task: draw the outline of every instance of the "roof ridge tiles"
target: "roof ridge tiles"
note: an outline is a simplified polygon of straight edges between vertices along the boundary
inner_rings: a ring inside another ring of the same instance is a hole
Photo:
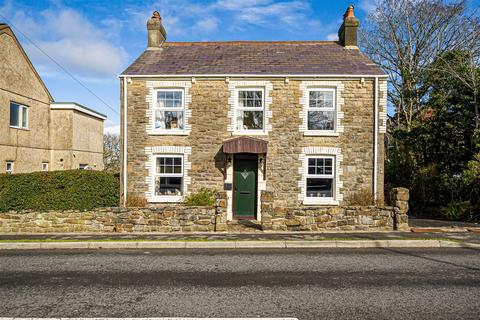
[[[204,41],[182,42],[165,42],[162,46],[177,46],[200,45],[237,45],[250,44],[254,45],[256,44],[260,45],[271,44],[283,44],[287,45],[290,44],[294,45],[299,44],[315,45],[322,44],[336,44],[340,45],[338,41],[317,41],[313,40],[309,41],[246,41],[242,40],[240,41]]]

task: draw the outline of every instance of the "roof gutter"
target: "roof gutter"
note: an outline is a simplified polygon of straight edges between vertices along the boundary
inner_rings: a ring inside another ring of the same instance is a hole
[[[350,74],[346,75],[336,74],[313,74],[309,75],[305,74],[278,74],[274,75],[264,74],[265,75],[259,74],[182,74],[178,75],[166,74],[140,75],[123,75],[123,74],[118,76],[121,78],[184,78],[195,77],[199,78],[204,77],[221,77],[244,78],[388,78],[388,75],[360,75]]]

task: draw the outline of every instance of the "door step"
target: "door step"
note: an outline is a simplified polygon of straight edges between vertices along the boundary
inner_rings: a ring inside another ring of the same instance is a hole
[[[251,232],[262,231],[261,223],[259,221],[255,220],[234,220],[230,221],[227,221],[227,225],[229,233],[230,232]]]

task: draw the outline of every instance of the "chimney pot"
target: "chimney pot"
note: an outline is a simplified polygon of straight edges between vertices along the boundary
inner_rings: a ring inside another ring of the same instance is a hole
[[[167,37],[165,29],[162,24],[162,19],[158,11],[154,11],[151,18],[147,20],[148,42],[148,49],[151,50],[159,49],[163,42],[165,42]]]
[[[339,40],[342,46],[346,48],[358,49],[358,32],[359,22],[358,18],[354,14],[354,6],[350,5],[343,16],[344,20],[338,32]]]

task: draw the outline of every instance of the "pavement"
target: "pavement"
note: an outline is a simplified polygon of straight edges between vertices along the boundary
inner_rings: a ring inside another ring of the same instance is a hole
[[[376,248],[372,249],[246,249],[230,250],[216,249],[194,250],[90,250],[0,251],[0,316],[5,317],[162,317],[249,318],[266,317],[276,318],[289,317],[301,320],[340,319],[477,319],[480,312],[480,250],[470,249],[404,249]]]
[[[55,234],[0,234],[0,250],[61,249],[161,249],[167,248],[174,249],[195,248],[199,249],[216,248],[234,249],[243,248],[390,248],[432,248],[459,247],[480,248],[480,232],[456,232],[395,232],[319,233],[306,232],[288,233],[153,233],[101,233],[93,234],[77,233]]]

